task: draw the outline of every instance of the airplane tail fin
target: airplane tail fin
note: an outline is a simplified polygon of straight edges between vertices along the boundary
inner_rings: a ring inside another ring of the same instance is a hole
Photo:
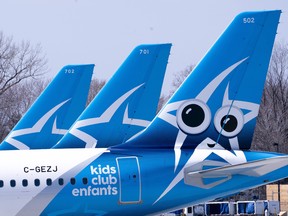
[[[155,116],[160,95],[164,76],[170,52],[171,44],[155,44],[153,45],[141,45],[135,48],[105,86],[101,90],[77,120],[69,131],[57,144],[54,148],[67,148],[76,147],[80,148],[102,147],[107,147],[124,142],[145,128]]]
[[[57,75],[45,89],[12,130],[1,144],[0,146],[0,150],[31,149],[41,149],[50,148],[57,143],[58,140],[64,135],[84,109],[86,104],[91,78],[93,73],[94,65],[90,64],[88,65],[70,65],[63,67]]]
[[[281,11],[275,10],[276,11],[245,12],[238,15],[232,22],[171,98],[166,105],[142,134],[122,145],[117,146],[114,148],[171,148],[176,150],[182,148],[195,148],[203,145],[208,148],[212,148],[220,145],[227,149],[248,149],[250,148],[255,126],[267,71]]]

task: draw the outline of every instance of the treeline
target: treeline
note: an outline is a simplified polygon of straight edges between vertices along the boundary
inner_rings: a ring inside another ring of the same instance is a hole
[[[274,47],[273,53],[271,59],[267,78],[260,107],[259,114],[255,131],[252,147],[254,150],[277,151],[284,153],[288,153],[288,144],[287,140],[288,136],[288,102],[288,44],[278,43]]]
[[[3,32],[0,32],[0,143],[5,138],[22,116],[51,81],[43,76],[48,72],[46,55],[43,54],[41,46],[38,44],[35,46],[31,45],[28,41],[23,41],[19,43],[14,42],[13,37],[4,35]],[[91,86],[87,102],[89,103],[106,82],[103,80],[93,79],[91,82]]]
[[[39,44],[35,46],[31,45],[28,41],[23,41],[19,43],[14,42],[12,37],[6,36],[0,31],[0,140],[2,140],[16,123],[43,89],[44,81],[36,80],[36,79],[41,77],[47,70],[47,62],[46,57],[42,52],[41,46]]]
[[[6,37],[0,31],[0,126],[0,142],[4,139],[10,131],[47,85],[50,81],[43,76],[47,70],[47,61],[45,55],[43,55],[39,45],[32,47],[29,42],[14,43],[12,37]],[[284,43],[276,43],[274,47],[261,104],[253,141],[252,145],[252,149],[257,150],[277,151],[285,153],[288,153],[288,145],[287,141],[288,135],[288,77],[288,44]],[[158,111],[168,99],[184,80],[194,67],[194,64],[175,74],[170,94],[161,96]],[[105,80],[92,79],[91,86],[88,98],[88,104],[105,84]]]

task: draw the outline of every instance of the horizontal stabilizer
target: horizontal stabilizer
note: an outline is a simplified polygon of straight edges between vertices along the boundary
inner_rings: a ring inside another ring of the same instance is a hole
[[[184,169],[184,179],[185,183],[189,185],[208,189],[218,185],[232,178],[233,175],[244,175],[248,176],[257,177],[262,176],[288,165],[288,156],[278,156],[280,157],[269,158],[250,162],[233,165],[228,165],[223,167],[219,167],[206,170],[198,171],[193,171],[194,167],[188,167]],[[209,179],[214,179],[218,179],[213,182],[208,184],[204,184],[204,180]]]

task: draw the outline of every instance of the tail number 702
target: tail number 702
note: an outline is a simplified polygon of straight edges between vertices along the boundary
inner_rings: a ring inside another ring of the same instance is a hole
[[[150,49],[140,49],[140,55],[148,55],[150,51],[148,50]]]

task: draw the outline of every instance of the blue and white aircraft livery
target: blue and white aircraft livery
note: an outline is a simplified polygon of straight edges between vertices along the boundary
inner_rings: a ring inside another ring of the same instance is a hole
[[[152,215],[225,196],[250,188],[269,183],[288,176],[288,156],[269,152],[255,152],[248,150],[250,146],[264,83],[281,11],[242,12],[233,21],[162,110],[142,133],[125,143],[108,148],[56,149],[21,151],[0,151],[0,207],[2,215]]]
[[[155,117],[167,63],[170,52],[171,44],[156,44],[152,45],[141,45],[135,48],[132,52],[105,86],[101,90],[94,99],[79,117],[76,122],[69,131],[57,144],[54,148],[78,148],[109,147],[114,145],[123,143],[146,128],[151,121]]]
[[[20,120],[1,144],[0,147],[1,150],[32,149],[44,149],[53,147],[64,135],[72,125],[85,108],[89,89],[94,67],[93,63],[86,65],[70,65],[63,67],[52,81],[46,88]]]

